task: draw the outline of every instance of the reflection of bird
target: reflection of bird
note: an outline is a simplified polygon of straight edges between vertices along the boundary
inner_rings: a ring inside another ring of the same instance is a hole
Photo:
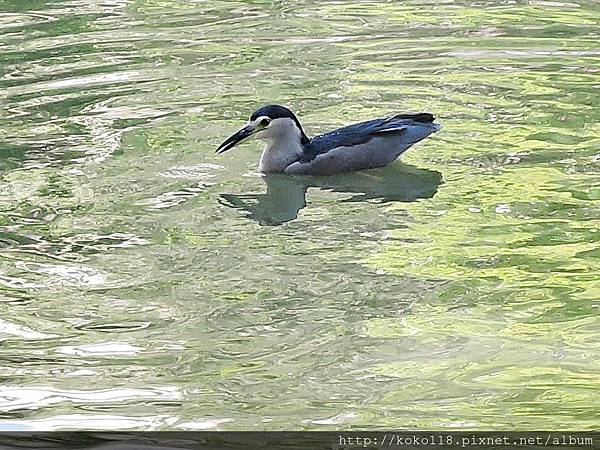
[[[220,202],[227,206],[244,210],[248,217],[264,225],[278,225],[296,218],[300,210],[306,206],[306,195],[308,188],[316,188],[344,194],[353,194],[341,202],[358,202],[375,200],[380,202],[395,201],[408,202],[423,198],[431,198],[437,191],[438,186],[443,182],[440,172],[419,168],[401,163],[382,170],[324,177],[290,177],[279,174],[267,174],[263,178],[268,190],[263,194],[222,194]]]
[[[217,148],[217,153],[224,152],[253,134],[267,143],[261,157],[259,167],[260,172],[314,175],[327,175],[385,166],[390,163],[411,146],[440,129],[441,125],[433,123],[434,119],[433,115],[428,113],[402,114],[355,124],[309,139],[304,132],[297,117],[287,108],[277,105],[269,105],[256,110],[251,116],[248,124],[226,140]]]

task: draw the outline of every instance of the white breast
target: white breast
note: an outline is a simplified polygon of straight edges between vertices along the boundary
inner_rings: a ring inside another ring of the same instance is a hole
[[[299,160],[303,150],[299,142],[294,142],[286,141],[274,142],[267,139],[265,148],[262,153],[259,165],[259,171],[265,173],[283,173],[287,167]]]
[[[266,173],[277,173],[284,172],[286,167],[299,160],[303,152],[303,148],[301,144],[301,135],[300,131],[293,120],[289,118],[279,118],[271,121],[270,125],[265,129],[257,133],[257,138],[265,141],[266,145],[261,157],[259,165],[259,171]]]

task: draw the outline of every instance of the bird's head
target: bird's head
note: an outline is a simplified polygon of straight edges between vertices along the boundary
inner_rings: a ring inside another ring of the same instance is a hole
[[[290,140],[294,139],[299,140],[302,145],[308,144],[309,140],[305,134],[297,118],[292,111],[283,106],[277,105],[267,105],[256,110],[251,116],[247,124],[221,144],[215,152],[219,154],[229,150],[248,137],[253,136],[263,140]]]

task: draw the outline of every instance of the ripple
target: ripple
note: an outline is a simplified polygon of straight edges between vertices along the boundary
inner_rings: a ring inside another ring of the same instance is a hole
[[[135,356],[144,350],[140,347],[134,346],[130,344],[119,342],[107,342],[103,343],[100,343],[76,346],[64,346],[56,349],[56,353],[68,354],[78,356],[89,356],[96,357],[101,356],[112,357]]]
[[[58,414],[51,417],[39,419],[23,420],[0,420],[0,430],[5,431],[26,431],[71,430],[141,430],[139,429],[149,430],[158,429],[160,426],[175,420],[165,415],[137,416],[139,417],[107,414]]]
[[[134,388],[130,389],[120,388],[89,390],[64,390],[48,387],[15,387],[7,385],[0,387],[0,410],[6,412],[16,410],[45,408],[51,405],[74,402],[80,405],[109,405],[118,402],[179,402],[182,396],[176,387],[156,387],[144,389]]]
[[[0,29],[7,30],[14,28],[21,28],[33,26],[51,22],[57,20],[56,18],[47,15],[30,13],[28,14],[10,13],[4,12],[0,17]]]
[[[200,179],[204,180],[216,177],[215,170],[224,170],[224,167],[219,165],[208,163],[202,163],[189,166],[179,166],[170,168],[166,171],[159,174],[165,178],[182,179]]]
[[[143,206],[149,209],[158,209],[156,210],[171,208],[181,204],[192,198],[196,197],[200,194],[206,191],[206,189],[212,185],[212,183],[207,183],[201,182],[194,186],[188,187],[175,191],[163,193],[155,197],[138,201],[136,205]]]
[[[338,426],[358,417],[356,413],[349,412],[347,413],[341,413],[329,418],[306,421],[312,423],[316,425],[336,425]]]
[[[83,266],[72,266],[52,264],[45,264],[19,261],[15,263],[16,267],[25,271],[38,274],[49,275],[43,286],[66,286],[79,287],[86,286],[88,287],[106,285],[108,283],[106,275],[94,269]]]
[[[218,429],[220,425],[233,422],[233,420],[228,418],[224,418],[220,419],[213,419],[199,420],[184,422],[177,424],[175,428],[179,429],[188,430],[205,430]]]
[[[9,322],[4,320],[0,319],[0,339],[3,334],[11,336],[15,336],[25,340],[33,340],[50,339],[58,337],[57,335],[44,333],[36,331],[26,326]]]

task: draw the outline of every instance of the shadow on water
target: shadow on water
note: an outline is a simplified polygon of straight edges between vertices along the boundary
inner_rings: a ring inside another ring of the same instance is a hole
[[[397,163],[386,168],[326,177],[292,176],[280,174],[265,175],[263,179],[267,188],[264,194],[221,194],[220,203],[233,208],[244,210],[249,218],[258,222],[262,225],[279,225],[297,218],[299,211],[306,206],[306,192],[312,187],[333,192],[355,194],[340,201],[345,202],[360,202],[372,200],[383,202],[410,202],[420,199],[433,197],[442,181],[441,172],[420,168],[402,163]]]

